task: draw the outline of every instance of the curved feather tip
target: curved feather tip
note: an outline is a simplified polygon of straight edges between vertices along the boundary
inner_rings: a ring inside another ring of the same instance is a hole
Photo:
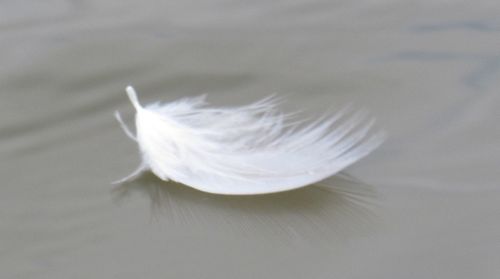
[[[385,140],[385,135],[374,128],[375,120],[368,118],[366,113],[344,109],[330,117],[324,117],[307,125],[292,119],[292,115],[286,115],[278,112],[276,98],[270,97],[245,106],[229,108],[214,108],[206,106],[204,96],[193,98],[186,98],[167,104],[155,103],[142,107],[138,100],[134,87],[128,86],[125,91],[136,110],[136,136],[131,133],[117,113],[118,120],[129,137],[137,141],[142,158],[142,163],[132,174],[116,182],[120,183],[134,178],[143,171],[150,170],[162,180],[172,180],[202,191],[219,194],[236,195],[263,194],[290,190],[306,186],[320,181],[339,172],[368,154],[380,145]]]

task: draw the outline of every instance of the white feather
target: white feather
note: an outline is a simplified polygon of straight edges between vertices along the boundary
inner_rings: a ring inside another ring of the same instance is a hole
[[[166,104],[154,103],[144,107],[140,105],[135,90],[129,85],[126,91],[136,111],[136,136],[131,132],[122,121],[117,111],[116,116],[127,135],[138,143],[142,158],[142,162],[136,171],[118,182],[119,183],[132,179],[145,170],[150,170],[162,180],[173,180],[202,191],[220,194],[239,195],[263,194],[290,190],[313,184],[337,173],[377,148],[384,140],[383,133],[373,131],[374,119],[367,120],[366,114],[345,109],[330,117],[325,117],[307,125],[291,121],[291,116],[276,112],[276,98],[270,97],[246,106],[230,108],[211,108],[206,106],[205,97],[187,98]]]

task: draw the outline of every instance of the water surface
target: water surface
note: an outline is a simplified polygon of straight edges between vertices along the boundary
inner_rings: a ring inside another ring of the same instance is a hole
[[[500,102],[500,5],[494,1],[318,1],[103,1],[0,1],[0,209],[0,273],[2,278],[454,278],[498,278],[500,271],[500,184],[499,106]],[[286,98],[285,110],[305,109],[313,114],[351,102],[372,112],[389,134],[389,140],[373,154],[346,170],[355,180],[338,177],[329,180],[330,188],[316,186],[281,194],[256,197],[221,197],[202,193],[171,183],[165,183],[148,174],[118,188],[109,183],[131,171],[139,162],[136,146],[124,136],[112,114],[119,109],[130,122],[133,111],[122,89],[133,83],[145,103],[207,93],[210,102],[217,105],[245,104],[275,92]]]

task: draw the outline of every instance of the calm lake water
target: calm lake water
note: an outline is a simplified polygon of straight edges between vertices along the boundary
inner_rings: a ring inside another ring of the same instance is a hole
[[[0,278],[8,278],[448,278],[500,278],[500,1],[366,1],[258,1],[160,1],[14,0],[0,2]],[[349,103],[369,109],[390,137],[381,148],[346,170],[351,178],[335,177],[329,180],[330,189],[314,186],[291,192],[255,197],[227,197],[205,194],[176,184],[163,182],[149,174],[118,187],[109,183],[129,173],[140,162],[136,145],[124,136],[112,114],[119,109],[130,124],[134,113],[123,90],[127,84],[134,84],[143,102],[164,101],[207,93],[209,102],[216,105],[245,104],[275,92],[286,98],[285,110],[304,110],[314,114]]]

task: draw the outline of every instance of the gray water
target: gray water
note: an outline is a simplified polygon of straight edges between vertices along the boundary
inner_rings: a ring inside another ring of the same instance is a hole
[[[0,2],[0,278],[417,278],[498,278],[500,274],[500,124],[500,5],[498,1],[319,1],[115,1],[13,0]],[[255,197],[225,197],[206,194],[176,184],[163,182],[149,174],[121,187],[109,183],[129,173],[139,162],[137,147],[122,133],[112,114],[119,109],[130,124],[134,113],[123,90],[130,83],[136,87],[143,103],[208,93],[208,100],[215,105],[245,104],[275,92],[286,98],[285,110],[306,110],[314,114],[349,103],[369,109],[390,137],[376,152],[345,170],[351,178],[335,177],[330,180],[332,188],[310,187],[291,192]]]

